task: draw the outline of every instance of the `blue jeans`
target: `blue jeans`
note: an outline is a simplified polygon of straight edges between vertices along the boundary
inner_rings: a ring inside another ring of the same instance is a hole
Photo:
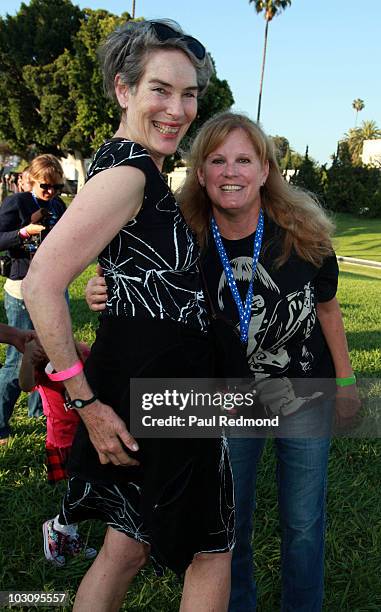
[[[19,372],[22,356],[13,346],[8,346],[6,354],[6,360],[3,366],[0,370],[0,438],[5,438],[9,436],[11,432],[9,425],[9,421],[12,415],[15,404],[21,392],[18,382]],[[23,300],[17,299],[11,296],[5,290],[4,295],[4,304],[9,325],[17,327],[21,329],[33,329],[33,325]],[[42,415],[42,406],[38,391],[28,396],[28,414],[32,417]]]
[[[325,512],[328,458],[330,443],[330,438],[276,438],[274,442],[277,456],[277,477],[279,510],[282,536],[281,553],[282,593],[281,612],[321,612],[323,596]],[[256,586],[254,578],[253,553],[251,544],[253,528],[253,515],[255,504],[257,469],[265,443],[265,439],[253,438],[229,438],[229,444],[235,488],[236,514],[236,546],[233,552],[232,569],[232,587],[229,608],[229,612],[253,612],[256,608]]]

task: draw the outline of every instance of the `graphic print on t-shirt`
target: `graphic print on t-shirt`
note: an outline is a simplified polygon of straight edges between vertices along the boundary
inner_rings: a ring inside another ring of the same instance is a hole
[[[299,364],[301,375],[306,375],[311,370],[314,357],[311,351],[305,346],[304,341],[310,337],[316,321],[315,299],[313,285],[309,281],[299,289],[282,295],[281,290],[260,262],[258,264],[254,279],[254,295],[252,304],[247,353],[250,368],[254,375],[280,376],[289,370],[291,359],[297,356],[290,353],[288,346],[291,339],[293,347],[297,343]],[[250,282],[252,265],[252,258],[245,256],[240,256],[230,260],[232,270],[238,286],[244,295]],[[231,302],[230,290],[223,270],[218,285],[218,307],[223,313],[227,303]]]

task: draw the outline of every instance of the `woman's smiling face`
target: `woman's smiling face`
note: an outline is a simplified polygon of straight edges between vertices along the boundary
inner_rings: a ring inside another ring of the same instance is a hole
[[[209,154],[198,172],[198,177],[201,185],[205,187],[214,209],[218,209],[221,213],[226,212],[251,212],[255,209],[259,210],[261,205],[260,190],[267,178],[269,169],[268,162],[262,164],[250,139],[244,129],[238,128],[231,131],[222,144]]]
[[[54,174],[54,175],[50,173],[45,175],[39,175],[39,178],[34,178],[30,176],[30,181],[32,188],[33,192],[37,198],[47,202],[60,192],[58,186],[63,187],[63,179],[62,175]]]
[[[147,149],[160,169],[165,157],[174,153],[197,113],[197,100],[198,88],[195,68],[187,56],[180,50],[164,49],[149,53],[146,64],[144,73],[136,88],[132,90],[120,82],[120,78],[116,76],[116,94],[120,105],[126,109],[126,120],[122,122],[122,132],[118,130],[117,135],[123,134],[130,139],[136,141]]]

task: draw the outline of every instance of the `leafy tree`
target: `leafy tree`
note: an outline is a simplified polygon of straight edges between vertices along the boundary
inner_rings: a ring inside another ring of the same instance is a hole
[[[295,185],[307,190],[315,194],[320,197],[322,196],[322,192],[321,173],[319,168],[315,161],[310,158],[308,152],[308,147],[307,145],[304,158],[297,171],[291,178],[290,182]]]
[[[294,151],[293,149],[289,148],[285,156],[281,161],[280,166],[281,170],[285,171],[290,170],[298,170],[301,166],[303,164],[304,158],[300,153]]]
[[[70,54],[73,48],[73,38],[79,27],[82,12],[68,0],[57,0],[53,3],[49,0],[32,0],[28,6],[23,3],[18,14],[14,17],[7,15],[5,19],[0,19],[0,68],[2,75],[0,82],[0,137],[9,143],[14,152],[27,156],[27,149],[34,142],[38,150],[50,150],[56,153],[60,135],[64,127],[62,117],[67,115],[66,124],[70,121],[72,114],[65,103],[67,99],[67,90],[61,85],[59,76],[55,72],[54,62],[65,52]],[[44,88],[40,90],[33,78],[35,71],[39,70],[43,73],[45,69]],[[58,115],[54,118],[59,101],[53,96],[58,96],[63,105],[63,109],[58,109]],[[45,93],[50,93],[50,97],[45,100]]]
[[[291,169],[298,169],[301,165],[303,161],[303,156],[296,152],[290,147],[288,139],[282,136],[271,136],[275,149],[275,153],[280,169],[285,171]]]
[[[179,159],[181,152],[189,149],[191,141],[195,136],[197,132],[206,120],[215,114],[229,109],[234,103],[234,98],[227,80],[220,80],[214,72],[211,78],[209,86],[203,97],[199,100],[197,117],[191,126],[186,136],[181,143],[181,148],[177,159]],[[212,57],[212,62],[215,69],[215,63]]]
[[[344,140],[339,143],[337,152],[333,159],[332,166],[326,171],[325,190],[325,199],[327,207],[335,211],[344,212],[349,212],[353,214],[371,216],[381,216],[381,201],[380,197],[381,189],[381,180],[380,173],[378,169],[359,166],[353,164],[347,140]]]
[[[333,158],[332,166],[326,171],[326,201],[327,207],[334,211],[343,212],[349,212],[352,207],[353,181],[354,175],[352,161],[347,141],[344,140],[338,143],[337,151]]]
[[[356,111],[355,120],[355,128],[357,125],[358,112],[364,109],[365,105],[364,101],[362,99],[358,98],[352,102],[352,106],[355,110]]]
[[[280,169],[283,170],[283,174],[286,178],[287,177],[287,173],[291,168],[291,152],[290,148],[288,148],[285,155],[281,160],[279,166],[280,164]]]
[[[79,21],[82,15],[82,11],[69,0],[55,0],[53,4],[50,0],[31,0],[29,4],[22,3],[16,16],[7,15],[5,19],[0,19],[0,32],[1,50],[7,52],[12,51],[12,57],[16,65],[20,66],[30,63],[37,65],[43,65],[51,62],[66,49],[72,49],[72,38],[79,26]]]
[[[0,19],[0,65],[2,76],[0,83],[0,136],[9,143],[15,153],[26,155],[30,145],[34,142],[38,150],[46,150],[57,151],[57,134],[60,130],[56,123],[61,123],[61,116],[69,111],[66,103],[63,112],[58,111],[57,121],[51,117],[56,112],[57,101],[51,98],[44,99],[51,83],[51,95],[59,95],[63,103],[67,98],[67,92],[62,86],[58,86],[59,76],[55,74],[52,65],[63,52],[71,53],[73,46],[73,38],[79,26],[82,12],[68,0],[57,0],[54,4],[48,0],[32,0],[29,6],[22,4],[19,13],[14,17],[8,16],[4,19]],[[40,70],[44,72],[46,66],[43,89],[39,89],[32,78],[33,71]],[[71,112],[67,118],[70,122]]]
[[[265,29],[263,53],[261,75],[259,94],[257,116],[257,123],[260,119],[261,104],[264,74],[266,55],[269,22],[278,14],[289,6],[291,5],[291,0],[249,0],[249,3],[253,3],[255,9],[258,14],[264,12],[264,17],[266,22]]]
[[[70,62],[67,66],[65,76],[69,89],[71,102],[75,109],[75,116],[74,121],[62,139],[62,146],[66,149],[80,150],[82,154],[87,156],[118,128],[120,117],[120,109],[104,96],[102,78],[97,59],[97,50],[102,40],[118,26],[130,19],[130,15],[125,13],[118,17],[105,10],[98,10],[84,9],[84,16],[74,41],[74,51],[71,55]]]
[[[364,140],[369,140],[381,138],[381,131],[378,127],[375,121],[371,120],[372,121],[363,121],[360,127],[350,129],[345,137],[348,143],[348,147],[354,164],[358,165],[362,165],[362,153]]]
[[[80,9],[67,0],[31,0],[29,5],[22,4],[18,15],[0,20],[0,68],[3,74],[0,84],[0,138],[8,143],[14,152],[28,158],[40,152],[51,152],[61,156],[71,152],[79,159],[88,155],[116,130],[120,119],[120,109],[104,98],[101,74],[97,62],[96,51],[101,41],[118,25],[130,19],[128,12],[117,17],[105,10]],[[217,112],[228,108],[235,102],[228,84],[214,76],[207,94],[200,103],[198,119],[193,131],[208,117]]]
[[[7,142],[0,141],[0,167],[6,164],[9,158],[12,154],[12,152]]]
[[[225,79],[221,80],[214,74],[211,79],[210,84],[204,96],[200,99],[199,104],[197,119],[192,125],[191,134],[194,134],[206,120],[215,114],[229,109],[234,103],[234,99],[229,84]]]
[[[130,18],[128,12],[117,17],[104,10],[93,11],[89,9],[84,9],[78,30],[74,35],[71,53],[67,49],[50,64],[42,67],[25,66],[24,71],[28,72],[29,80],[37,90],[43,90],[43,108],[45,123],[50,126],[45,139],[40,136],[40,145],[46,148],[55,141],[61,154],[72,153],[79,162],[77,166],[79,188],[83,183],[85,178],[84,157],[88,157],[101,143],[115,131],[119,123],[119,111],[109,100],[104,99],[102,79],[97,60],[96,51],[102,40],[116,27]]]
[[[290,150],[290,147],[288,139],[282,136],[277,135],[270,137],[274,145],[276,157],[279,165],[281,165],[282,160],[284,159]]]
[[[293,169],[297,169],[296,170],[300,168],[302,164],[304,159],[302,155],[300,153],[296,152],[291,149],[290,152],[291,161],[289,167],[289,168]]]

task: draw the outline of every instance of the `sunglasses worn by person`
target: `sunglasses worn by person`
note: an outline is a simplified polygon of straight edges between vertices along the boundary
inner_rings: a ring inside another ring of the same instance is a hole
[[[160,42],[164,42],[168,40],[176,38],[182,40],[186,43],[187,47],[192,54],[199,60],[203,60],[206,54],[206,50],[204,46],[196,39],[190,36],[181,33],[169,26],[160,22],[154,22],[150,22],[151,26]]]
[[[39,185],[41,189],[46,190],[53,189],[56,191],[61,190],[64,186],[64,184],[54,184],[42,183]]]

